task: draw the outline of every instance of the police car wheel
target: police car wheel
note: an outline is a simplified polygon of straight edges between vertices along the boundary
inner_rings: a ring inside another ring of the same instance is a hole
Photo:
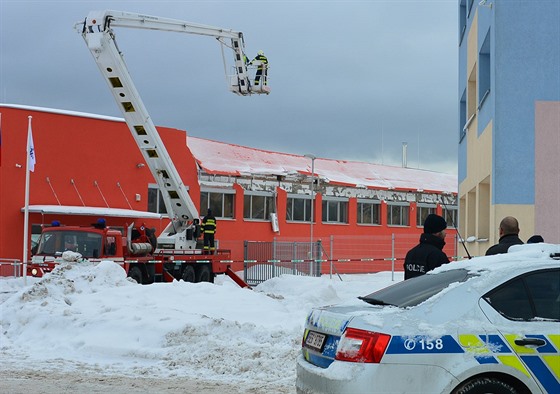
[[[453,394],[489,394],[487,393],[496,394],[521,394],[525,392],[517,389],[508,383],[498,379],[489,377],[479,377],[468,381],[453,391]]]

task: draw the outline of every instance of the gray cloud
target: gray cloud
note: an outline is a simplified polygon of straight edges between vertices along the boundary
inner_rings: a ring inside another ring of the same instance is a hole
[[[321,157],[401,165],[401,143],[408,142],[408,166],[450,172],[455,172],[457,153],[457,3],[453,0],[428,1],[153,1],[0,1],[0,101],[116,116],[120,114],[79,34],[73,31],[73,24],[97,9],[115,9],[173,18],[243,31],[248,55],[252,57],[261,48],[269,57],[272,94],[266,97],[238,97],[227,92],[220,48],[213,38],[116,28],[117,38],[138,89],[156,124],[186,129],[190,135],[263,149],[298,154],[311,153]]]

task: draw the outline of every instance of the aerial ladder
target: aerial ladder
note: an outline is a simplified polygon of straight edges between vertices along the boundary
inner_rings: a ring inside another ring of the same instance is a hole
[[[233,57],[235,73],[229,77],[229,90],[237,95],[246,96],[257,94],[270,94],[270,88],[266,85],[251,86],[244,50],[243,34],[236,31],[171,19],[119,11],[106,10],[91,12],[84,21],[76,24],[76,29],[83,37],[111,91],[114,98],[161,192],[171,222],[159,236],[157,242],[159,252],[172,251],[197,251],[196,244],[200,229],[198,212],[188,193],[188,188],[183,182],[131,78],[122,54],[117,45],[113,28],[118,27],[164,31],[209,36],[217,39],[223,47],[229,47],[233,52]]]

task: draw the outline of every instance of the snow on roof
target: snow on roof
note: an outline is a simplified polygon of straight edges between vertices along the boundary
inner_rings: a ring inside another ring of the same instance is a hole
[[[120,122],[124,122],[124,118],[114,117],[81,112],[65,110],[48,108],[15,104],[4,104],[0,103],[0,107],[10,108],[23,110],[27,110],[39,112],[43,112],[80,117],[84,117],[89,118],[103,120]]]
[[[106,208],[86,206],[73,206],[51,205],[30,205],[27,210],[31,213],[51,214],[62,215],[75,215],[94,216],[117,217],[142,218],[161,219],[163,215],[155,213],[135,210],[114,208]],[[25,210],[22,207],[22,212]]]
[[[333,185],[378,189],[452,193],[458,193],[458,176],[454,175],[432,171],[352,161],[317,158],[314,162],[314,171],[315,175]],[[283,176],[300,174],[305,175],[311,175],[311,159],[304,156],[263,150],[188,136],[187,144],[198,164],[209,174],[241,176],[239,175],[276,175]],[[4,107],[33,110],[81,117],[85,117],[103,120],[124,122],[123,118],[112,117],[86,113],[12,104],[0,104],[0,107]]]
[[[316,158],[314,162],[314,172],[317,177],[327,180],[330,184],[380,189],[410,190],[415,191],[456,193],[458,189],[458,180],[456,175],[424,170],[375,164],[364,162]],[[280,175],[311,174],[311,159],[305,156],[262,150],[189,136],[187,140],[187,144],[196,160],[203,170],[210,174],[227,175]]]

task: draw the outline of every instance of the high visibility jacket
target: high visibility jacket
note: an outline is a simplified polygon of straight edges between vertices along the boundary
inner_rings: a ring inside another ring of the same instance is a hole
[[[255,61],[259,61],[262,63],[259,65],[259,69],[265,69],[268,62],[267,57],[263,55],[258,55],[251,61],[250,65],[251,64]]]
[[[214,234],[216,231],[216,220],[213,216],[211,217],[204,217],[201,223],[203,231],[206,234]]]

